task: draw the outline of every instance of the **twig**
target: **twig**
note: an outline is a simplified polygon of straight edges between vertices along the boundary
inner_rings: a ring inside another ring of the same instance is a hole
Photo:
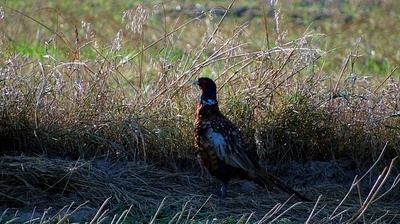
[[[307,224],[310,223],[311,220],[316,209],[319,202],[321,198],[321,196],[320,194],[316,202],[313,207],[312,211],[310,212],[309,216],[306,221],[305,223]]]
[[[167,197],[164,197],[157,209],[157,210],[153,217],[149,223],[151,224],[155,223],[155,220],[158,214],[161,210],[162,206],[163,207],[165,203],[165,201]]]

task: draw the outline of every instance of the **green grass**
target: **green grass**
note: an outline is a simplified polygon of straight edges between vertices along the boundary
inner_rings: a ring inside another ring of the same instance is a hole
[[[400,59],[399,5],[394,1],[354,1],[350,4],[342,1],[305,3],[301,1],[282,1],[276,6],[255,4],[251,2],[236,2],[225,18],[210,9],[219,6],[228,7],[229,0],[198,5],[204,14],[192,12],[196,2],[184,4],[179,1],[172,1],[161,4],[151,1],[140,7],[133,2],[92,1],[73,5],[69,2],[29,2],[29,4],[14,1],[4,4],[0,47],[0,116],[0,141],[5,143],[0,148],[2,155],[59,156],[75,159],[96,157],[148,162],[174,169],[198,169],[192,150],[192,131],[197,99],[200,93],[191,83],[199,76],[213,77],[220,88],[218,92],[222,111],[240,127],[249,145],[257,148],[262,160],[270,164],[277,164],[292,160],[303,161],[351,158],[362,168],[369,167],[386,146],[386,161],[399,155],[399,73],[397,69]],[[238,16],[238,11],[247,6],[244,15]],[[181,12],[175,9],[181,5]]]

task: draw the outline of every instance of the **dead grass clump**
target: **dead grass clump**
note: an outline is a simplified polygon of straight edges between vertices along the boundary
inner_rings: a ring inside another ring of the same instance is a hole
[[[267,159],[272,157],[271,163],[279,163],[289,158],[295,158],[301,161],[320,160],[324,161],[332,159],[347,158],[351,157],[355,161],[362,161],[366,162],[363,166],[370,166],[373,161],[377,158],[379,152],[375,149],[383,148],[387,144],[387,154],[384,156],[388,159],[396,157],[399,152],[397,146],[400,143],[395,120],[389,120],[379,117],[375,113],[371,115],[367,100],[351,103],[345,99],[332,99],[332,104],[343,103],[338,101],[346,101],[345,105],[337,105],[333,108],[319,107],[313,103],[313,99],[306,98],[296,103],[288,104],[287,108],[275,115],[270,117],[264,128],[260,128],[256,134],[255,141],[260,153]],[[336,109],[340,107],[344,107],[340,112]],[[358,109],[354,109],[357,105]]]
[[[359,165],[363,164],[364,168],[371,166],[379,154],[377,149],[386,147],[387,151],[385,157],[389,160],[399,155],[398,145],[400,137],[398,131],[399,127],[397,118],[397,99],[392,98],[399,95],[393,91],[393,85],[398,89],[397,83],[393,83],[392,77],[396,69],[392,70],[378,86],[370,86],[366,85],[368,77],[354,76],[355,71],[348,67],[349,61],[343,65],[342,72],[349,71],[349,77],[342,82],[342,75],[336,79],[336,85],[329,85],[329,77],[322,77],[316,74],[312,75],[305,80],[293,78],[284,83],[296,88],[283,87],[277,91],[287,92],[281,95],[275,94],[269,104],[261,104],[259,114],[260,118],[255,118],[254,125],[256,127],[255,142],[260,152],[268,161],[270,157],[273,164],[292,158],[302,161],[336,159],[345,157],[354,159]]]
[[[37,157],[1,157],[2,179],[2,186],[6,186],[2,190],[1,201],[9,207],[39,206],[41,204],[45,204],[51,201],[54,206],[63,206],[71,199],[69,197],[75,198],[78,202],[86,199],[81,196],[88,196],[94,200],[100,197],[101,193],[106,193],[104,189],[100,190],[96,190],[96,186],[104,180],[100,179],[95,172],[91,172],[91,169],[86,162],[80,161],[70,163],[64,160],[48,159]],[[87,183],[93,181],[98,183]],[[82,192],[88,191],[86,195]],[[96,195],[89,196],[91,193]]]
[[[85,203],[84,209],[91,212],[85,218],[95,215],[95,208],[99,208],[106,199],[108,201],[107,208],[116,213],[122,208],[132,206],[136,209],[130,214],[141,220],[146,220],[155,212],[155,208],[165,196],[177,197],[178,201],[180,196],[186,197],[183,184],[188,184],[193,181],[199,184],[198,179],[191,180],[187,173],[172,173],[153,168],[149,166],[130,163],[115,164],[101,160],[88,161],[81,160],[70,162],[63,159],[50,159],[42,157],[1,157],[1,185],[4,186],[1,191],[0,198],[2,202],[2,208],[30,208],[35,207],[39,210],[47,209],[49,205],[54,208],[49,214],[53,214],[73,200],[75,206]],[[179,205],[170,205],[174,207]]]

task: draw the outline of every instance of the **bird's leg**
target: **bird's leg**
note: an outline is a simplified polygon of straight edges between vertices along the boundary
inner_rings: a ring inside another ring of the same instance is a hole
[[[227,195],[226,184],[223,180],[221,183],[221,190],[220,188],[221,193],[221,197],[222,199],[226,197]]]

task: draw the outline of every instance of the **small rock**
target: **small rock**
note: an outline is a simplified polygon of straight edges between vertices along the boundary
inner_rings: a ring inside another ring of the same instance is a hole
[[[242,189],[243,192],[248,192],[252,191],[256,189],[256,185],[255,187],[254,183],[247,181],[245,181],[242,185],[241,189]]]

